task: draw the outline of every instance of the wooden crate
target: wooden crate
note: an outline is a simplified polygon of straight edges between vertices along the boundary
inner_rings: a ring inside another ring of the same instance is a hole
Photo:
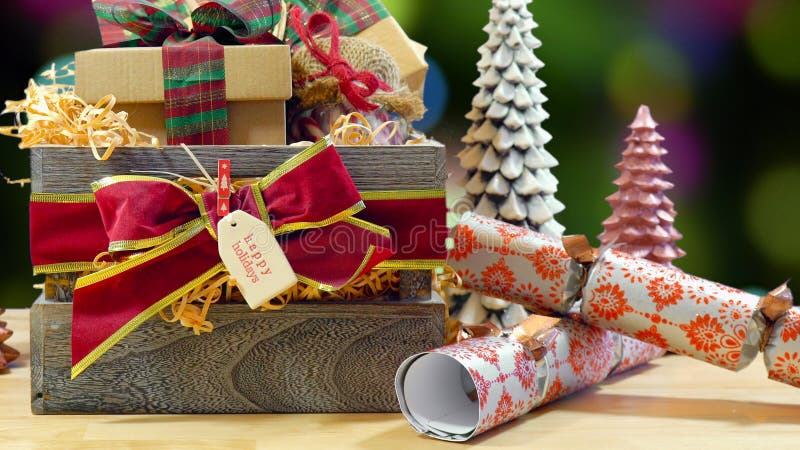
[[[405,357],[443,344],[445,309],[443,302],[430,292],[430,270],[401,271],[400,300],[352,303],[291,303],[282,311],[254,312],[243,304],[216,304],[208,315],[216,330],[196,337],[189,330],[154,317],[126,337],[77,378],[70,382],[71,297],[75,274],[49,275],[48,296],[61,301],[37,300],[31,311],[32,385],[32,411],[37,414],[100,413],[246,413],[269,412],[372,412],[399,411],[393,386],[394,370]],[[119,148],[108,162],[96,162],[87,148],[43,147],[31,149],[32,192],[76,194],[91,192],[90,183],[107,175],[127,174],[134,170],[158,170],[190,177],[201,176],[197,168],[180,148]],[[438,145],[393,147],[336,147],[359,191],[444,189],[446,175],[444,146]],[[193,147],[192,151],[205,167],[214,168],[218,159],[231,159],[234,178],[262,177],[304,148],[267,146]]]
[[[265,313],[251,310],[245,305],[215,305],[209,316],[216,326],[213,333],[195,336],[188,330],[154,317],[130,334],[75,380],[70,380],[70,348],[71,304],[37,300],[31,310],[31,393],[33,414],[126,413],[251,413],[270,412],[303,413],[343,412],[399,412],[394,387],[395,370],[407,356],[443,345],[445,305],[435,294],[431,300],[360,303],[289,304],[282,310]]]

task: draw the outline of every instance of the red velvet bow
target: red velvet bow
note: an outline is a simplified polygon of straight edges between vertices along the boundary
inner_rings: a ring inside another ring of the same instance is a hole
[[[103,179],[93,185],[95,198],[109,242],[109,249],[118,252],[142,252],[123,262],[78,279],[74,292],[72,338],[72,377],[78,375],[126,335],[157,312],[207,280],[224,271],[217,249],[216,232],[220,218],[216,213],[216,192],[195,196],[173,182],[153,177],[133,176],[118,176]],[[336,150],[326,141],[321,141],[283,164],[258,182],[240,189],[230,198],[231,210],[242,210],[263,220],[271,226],[299,280],[324,290],[338,289],[392,255],[390,234],[387,229],[353,217],[364,205]]]
[[[340,54],[340,33],[338,25],[327,13],[315,13],[309,18],[306,28],[302,23],[302,11],[298,8],[293,8],[290,13],[292,27],[294,28],[312,56],[327,68],[323,71],[310,76],[302,82],[309,82],[321,77],[331,75],[338,79],[340,91],[353,107],[360,111],[371,111],[377,109],[378,105],[369,102],[366,98],[372,95],[379,89],[389,92],[393,89],[370,71],[356,71]],[[315,34],[323,32],[328,26],[330,31],[330,48],[326,54],[314,38]]]

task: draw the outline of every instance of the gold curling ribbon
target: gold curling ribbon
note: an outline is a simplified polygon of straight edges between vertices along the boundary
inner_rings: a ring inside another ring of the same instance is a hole
[[[323,292],[316,288],[300,282],[291,288],[285,291],[261,306],[260,310],[265,311],[283,309],[289,302],[306,301],[357,301],[366,298],[373,298],[378,297],[390,291],[397,291],[399,286],[399,276],[396,270],[373,270],[339,290],[331,292]],[[212,332],[214,327],[207,317],[211,304],[219,302],[222,298],[223,288],[225,288],[231,302],[236,303],[244,303],[239,290],[233,290],[235,282],[228,273],[220,274],[189,292],[169,306],[171,317],[162,310],[160,314],[165,321],[173,323],[178,321],[184,326],[190,328],[198,335],[204,332]]]
[[[159,313],[162,318],[168,322],[179,322],[185,327],[191,328],[196,336],[204,332],[209,333],[213,331],[214,327],[212,323],[206,319],[210,306],[220,300],[222,293],[221,287],[231,279],[228,273],[220,274],[201,284],[185,294],[178,300],[172,303],[169,307],[173,317],[168,316],[163,308]],[[203,307],[198,307],[195,303],[200,303]]]
[[[10,178],[6,176],[1,172],[0,171],[0,176],[8,185],[12,185],[16,184],[20,186],[20,188],[23,188],[26,184],[30,184],[32,182],[31,178],[13,179]]]
[[[52,83],[40,85],[31,79],[25,91],[25,99],[17,101],[6,101],[4,110],[0,114],[15,113],[17,125],[0,127],[0,134],[20,138],[20,148],[29,148],[36,145],[48,144],[78,146],[89,146],[96,160],[107,160],[118,146],[138,145],[159,147],[159,142],[156,137],[137,131],[127,123],[128,113],[123,111],[118,112],[112,111],[117,99],[112,95],[107,95],[94,104],[89,104],[74,94],[74,87],[58,83],[58,78],[75,74],[70,64],[57,71],[54,66],[42,74]],[[19,117],[24,113],[27,117],[26,123],[22,124]],[[99,153],[98,147],[105,147],[103,154]]]
[[[369,121],[360,112],[353,112],[348,114],[339,116],[330,127],[330,133],[331,139],[334,145],[352,145],[357,146],[386,145],[399,132],[399,122],[392,120],[384,122],[373,129]],[[420,145],[429,142],[428,138],[423,134],[410,129],[410,134],[404,145]],[[381,133],[391,127],[388,136],[379,141],[378,140]]]
[[[389,134],[385,139],[383,144],[387,143],[397,134],[399,125],[397,121],[388,121],[381,124],[374,129],[366,118],[360,112],[354,112],[340,116],[333,124],[330,129],[330,133],[331,139],[334,145],[345,145],[366,146],[379,144],[376,140],[380,134],[386,129],[391,127]]]
[[[374,269],[337,291],[322,291],[301,282],[272,299],[260,308],[264,310],[280,309],[291,301],[355,301],[379,297],[391,291],[393,292],[399,290],[399,276],[396,270]]]
[[[102,260],[107,257],[111,259],[112,255],[110,252],[102,252],[96,256],[92,262],[92,267],[94,271],[99,271],[108,267],[116,263],[112,260]]]
[[[462,279],[454,269],[448,265],[441,267],[441,271],[433,270],[433,284],[432,289],[439,294],[445,302],[445,343],[448,344],[459,341],[460,333],[464,326],[462,322],[449,316],[450,299],[446,288],[453,288],[460,289],[462,286]]]
[[[448,298],[446,288],[450,287],[457,288],[462,288],[462,279],[454,269],[448,265],[442,267],[441,273],[434,271],[433,284],[433,289],[444,299]]]

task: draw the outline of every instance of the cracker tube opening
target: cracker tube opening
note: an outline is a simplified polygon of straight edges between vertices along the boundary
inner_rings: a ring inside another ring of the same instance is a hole
[[[399,368],[395,381],[395,385],[401,410],[410,423],[418,432],[441,439],[456,441],[465,441],[475,434],[480,418],[480,408],[478,394],[474,381],[467,368],[460,362],[451,356],[435,353],[425,353],[409,357]]]

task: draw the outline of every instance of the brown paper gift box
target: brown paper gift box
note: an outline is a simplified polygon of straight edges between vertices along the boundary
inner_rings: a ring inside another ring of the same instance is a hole
[[[286,125],[285,102],[292,96],[290,52],[289,47],[284,45],[225,46],[225,63],[230,145],[286,144]],[[158,137],[163,145],[167,142],[164,115],[164,89],[161,47],[121,48],[97,49],[77,52],[75,56],[75,89],[78,96],[89,102],[95,102],[109,94],[115,95],[117,100],[116,111],[123,110],[129,112],[129,124],[138,130]]]
[[[428,67],[424,57],[427,47],[410,39],[393,17],[388,17],[360,32],[356,36],[380,46],[387,50],[395,59],[400,71],[401,79],[407,83],[412,92],[422,95]]]

